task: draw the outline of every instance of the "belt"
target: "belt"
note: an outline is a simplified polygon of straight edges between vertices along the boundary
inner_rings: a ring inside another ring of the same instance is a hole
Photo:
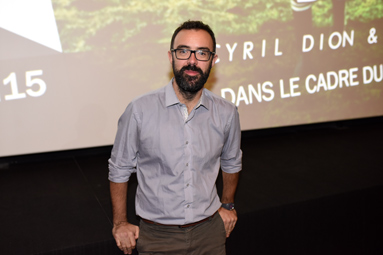
[[[163,224],[155,222],[142,218],[141,218],[144,222],[155,225],[164,226],[171,226],[176,227],[174,226],[181,228],[186,228],[190,227],[195,226],[209,220],[213,218],[217,212],[214,213],[214,214],[206,218],[196,222],[183,225],[165,224]]]

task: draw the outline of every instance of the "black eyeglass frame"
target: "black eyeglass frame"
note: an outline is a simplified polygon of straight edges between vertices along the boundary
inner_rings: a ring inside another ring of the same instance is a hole
[[[212,56],[213,56],[217,53],[215,52],[213,52],[205,50],[198,50],[182,49],[171,49],[171,52],[174,52],[177,59],[180,60],[188,60],[194,52],[195,57],[198,61],[202,61],[206,62],[210,60]],[[190,52],[190,54],[188,58],[180,58],[178,57],[176,51],[178,50],[186,50]],[[202,60],[198,59],[197,54],[196,56],[196,52],[199,52],[197,51],[202,51],[210,54],[208,59],[206,60]]]

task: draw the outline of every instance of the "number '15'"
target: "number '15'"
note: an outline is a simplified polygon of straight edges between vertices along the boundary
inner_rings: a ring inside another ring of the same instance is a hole
[[[5,100],[10,100],[26,98],[26,94],[30,96],[34,97],[38,97],[43,95],[46,91],[46,84],[42,79],[38,78],[36,78],[36,76],[40,76],[44,73],[43,72],[42,70],[35,70],[31,71],[27,71],[25,76],[26,78],[26,86],[30,88],[25,90],[26,93],[21,92],[20,94],[15,72],[10,73],[8,77],[3,80],[3,84],[6,85],[10,84],[11,90],[11,94],[5,95]]]

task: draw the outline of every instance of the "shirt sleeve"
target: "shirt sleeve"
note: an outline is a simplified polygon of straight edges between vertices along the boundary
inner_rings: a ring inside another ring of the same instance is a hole
[[[221,168],[224,172],[229,173],[236,173],[242,170],[242,152],[240,148],[241,140],[241,132],[239,119],[239,115],[236,107],[234,107],[228,122],[225,128],[225,140],[223,148],[221,155]]]
[[[132,103],[128,105],[125,111],[120,118],[118,122],[118,128],[110,159],[108,160],[109,166],[109,180],[113,182],[120,183],[126,182],[130,179],[131,174],[136,172],[138,149],[138,138],[139,128],[137,114],[135,114]]]

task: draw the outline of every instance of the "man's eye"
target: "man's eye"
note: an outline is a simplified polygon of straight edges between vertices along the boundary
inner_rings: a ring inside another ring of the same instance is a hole
[[[187,54],[189,50],[185,49],[180,49],[177,51],[181,54]]]
[[[197,51],[198,55],[202,56],[206,56],[208,53],[209,52],[203,51]]]

